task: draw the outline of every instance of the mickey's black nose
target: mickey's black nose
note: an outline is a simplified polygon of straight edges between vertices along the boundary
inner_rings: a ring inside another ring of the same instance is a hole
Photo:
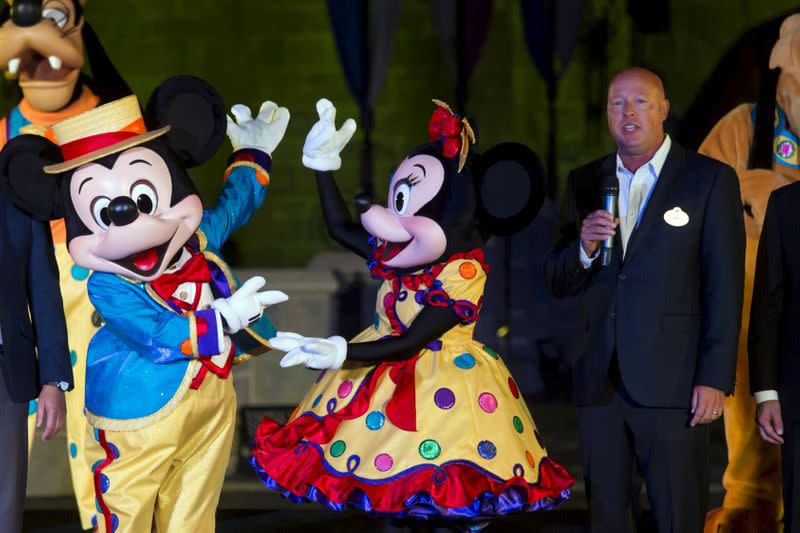
[[[24,27],[33,26],[42,20],[42,0],[17,0],[13,3],[12,12],[12,20],[14,24],[20,27]]]
[[[355,196],[354,201],[355,206],[358,213],[362,214],[369,210],[372,204],[370,197],[366,193],[362,193]]]
[[[137,206],[131,198],[126,196],[121,196],[112,200],[108,206],[108,215],[112,222],[116,226],[124,226],[133,222],[138,218],[139,212]]]

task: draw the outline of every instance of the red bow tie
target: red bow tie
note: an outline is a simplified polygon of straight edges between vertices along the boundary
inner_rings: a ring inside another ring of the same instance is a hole
[[[180,284],[188,282],[203,283],[211,281],[211,274],[205,257],[200,253],[191,257],[177,272],[171,273],[165,273],[151,283],[151,285],[158,295],[166,301],[171,297]]]

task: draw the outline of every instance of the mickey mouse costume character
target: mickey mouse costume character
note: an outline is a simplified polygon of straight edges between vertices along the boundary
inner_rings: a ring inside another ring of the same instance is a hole
[[[225,262],[219,256],[219,250],[232,231],[247,221],[266,195],[272,152],[283,137],[290,116],[287,110],[267,101],[255,120],[245,106],[233,106],[238,123],[228,118],[228,133],[235,150],[229,161],[224,187],[216,206],[205,210],[186,170],[210,159],[224,138],[226,118],[221,97],[209,86],[196,78],[176,77],[163,82],[153,93],[143,117],[135,95],[123,98],[52,126],[59,146],[40,136],[24,135],[11,140],[0,154],[0,183],[18,204],[42,219],[65,217],[69,250],[76,264],[95,271],[88,282],[89,297],[105,322],[89,344],[86,380],[86,415],[91,426],[85,453],[93,472],[99,531],[149,531],[154,523],[159,531],[213,531],[215,512],[231,447],[237,403],[230,372],[234,357],[245,358],[270,349],[267,340],[275,331],[262,312],[265,307],[287,299],[280,291],[257,292],[265,283],[262,277],[250,279],[241,288]]]
[[[38,133],[56,142],[50,126],[68,118],[129,94],[130,90],[110,60],[84,13],[85,0],[9,0],[0,4],[0,66],[9,77],[16,77],[23,98],[0,122],[0,149],[10,139],[24,133]],[[94,489],[90,481],[89,471],[82,453],[87,422],[83,414],[86,353],[89,342],[99,326],[99,318],[88,298],[87,283],[90,271],[74,264],[67,249],[64,220],[55,220],[50,223],[59,273],[59,281],[69,336],[69,350],[75,387],[65,395],[67,411],[66,423],[67,443],[72,482],[83,529],[91,529],[91,517],[95,512]],[[34,442],[35,422],[43,408],[36,399],[29,404],[28,443],[30,451]],[[85,55],[88,59],[92,77],[82,72]],[[51,383],[62,388],[65,383]]]
[[[429,125],[430,143],[416,148],[400,164],[389,183],[388,208],[356,198],[362,225],[352,221],[330,171],[340,168],[339,153],[355,131],[355,122],[349,119],[338,132],[334,128],[335,108],[324,98],[316,104],[320,119],[307,136],[303,156],[304,166],[315,170],[321,203],[330,234],[341,244],[367,260],[372,276],[384,281],[379,290],[374,323],[348,343],[343,338],[313,339],[290,333],[278,333],[271,346],[288,352],[281,366],[301,365],[324,370],[285,427],[265,417],[257,432],[251,461],[265,485],[295,502],[315,501],[335,510],[359,509],[383,516],[449,520],[459,526],[479,528],[491,518],[513,512],[550,509],[567,499],[574,478],[549,456],[517,386],[497,354],[473,338],[488,270],[482,248],[492,234],[513,233],[532,221],[541,205],[543,186],[540,163],[534,153],[519,144],[501,144],[480,157],[468,146],[476,140],[467,120],[458,118],[440,101]]]

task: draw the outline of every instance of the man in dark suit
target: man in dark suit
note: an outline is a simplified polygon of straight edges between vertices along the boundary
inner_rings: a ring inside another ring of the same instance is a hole
[[[751,388],[757,404],[756,419],[760,434],[765,441],[782,446],[781,451],[784,512],[783,522],[785,533],[800,531],[800,488],[795,485],[800,479],[797,469],[800,465],[800,369],[800,252],[800,233],[797,229],[800,206],[800,181],[773,191],[769,197],[758,249],[749,327],[748,350]]]
[[[568,178],[562,238],[545,264],[548,283],[556,297],[580,296],[578,360],[573,371],[573,394],[578,407],[583,458],[593,532],[621,533],[634,530],[630,498],[635,470],[640,469],[660,532],[702,532],[708,498],[708,432],[706,424],[721,416],[724,396],[733,392],[743,289],[745,237],[738,183],[732,168],[673,144],[662,128],[669,109],[661,80],[652,72],[636,68],[617,73],[609,87],[607,107],[608,124],[618,151],[573,171]],[[607,185],[619,186],[619,220],[601,209],[601,189]],[[606,267],[597,259],[603,239],[614,236],[611,260]]]
[[[0,465],[0,532],[20,532],[27,473],[27,422],[29,401],[38,396],[36,425],[43,428],[42,439],[47,440],[63,428],[66,410],[64,392],[72,387],[72,373],[67,344],[66,327],[50,230],[47,224],[36,221],[18,209],[0,191],[0,310],[0,445],[3,455]]]

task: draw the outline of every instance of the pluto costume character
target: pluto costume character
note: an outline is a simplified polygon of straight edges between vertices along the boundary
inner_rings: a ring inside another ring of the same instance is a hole
[[[24,99],[0,121],[0,149],[10,139],[24,132],[42,134],[54,141],[50,125],[94,108],[101,102],[106,102],[130,93],[129,89],[109,60],[91,27],[83,16],[83,2],[72,0],[11,0],[0,9],[0,65],[8,77],[17,77]],[[60,275],[60,284],[68,329],[75,388],[66,394],[67,412],[66,432],[69,461],[74,489],[83,529],[91,529],[91,519],[95,512],[94,491],[83,453],[86,419],[83,413],[86,352],[90,340],[99,325],[99,318],[89,300],[86,284],[90,271],[74,264],[67,250],[63,219],[50,223]],[[30,407],[28,444],[33,447],[37,404],[33,400]],[[93,78],[81,73],[84,63],[84,52],[88,56]]]
[[[724,417],[729,463],[723,478],[726,494],[723,507],[710,512],[704,531],[768,532],[777,531],[781,508],[780,451],[778,446],[765,443],[759,434],[755,419],[756,405],[749,384],[747,349],[748,327],[757,249],[768,198],[773,190],[800,179],[800,67],[800,57],[797,53],[800,42],[800,15],[791,15],[781,26],[779,38],[771,53],[769,68],[780,68],[777,85],[764,94],[757,105],[743,104],[735,108],[719,121],[702,144],[699,151],[728,164],[736,170],[740,182],[747,239],[746,251],[745,294],[737,367],[737,387],[734,395],[726,399]]]
[[[143,117],[135,95],[117,100],[52,126],[58,145],[40,136],[22,135],[11,140],[0,154],[0,183],[17,204],[43,219],[65,218],[69,253],[79,266],[95,271],[87,281],[90,299],[105,322],[89,344],[86,375],[87,460],[91,462],[98,514],[96,524],[101,532],[148,532],[154,524],[158,531],[213,532],[215,512],[231,448],[237,403],[230,372],[235,357],[241,359],[266,351],[274,328],[262,314],[264,307],[287,299],[278,291],[257,292],[264,278],[249,279],[241,288],[218,252],[233,230],[246,222],[265,197],[273,151],[283,137],[289,118],[288,111],[267,101],[255,120],[243,105],[232,108],[238,124],[228,118],[228,133],[235,150],[229,161],[224,186],[216,206],[205,210],[186,170],[205,162],[216,152],[224,137],[226,121],[222,100],[212,88],[196,78],[175,77],[155,88]]]
[[[490,519],[515,512],[551,509],[568,498],[574,478],[548,454],[517,385],[498,354],[472,337],[480,312],[488,268],[484,261],[483,245],[494,234],[510,234],[531,223],[542,203],[544,187],[541,165],[533,151],[514,143],[500,144],[481,155],[469,146],[476,141],[469,123],[440,102],[429,124],[429,143],[412,150],[390,178],[387,207],[356,197],[361,224],[351,219],[331,172],[341,165],[339,153],[356,129],[351,119],[338,131],[334,130],[335,109],[327,99],[317,103],[320,120],[309,132],[303,151],[303,163],[315,173],[325,221],[333,238],[367,261],[372,276],[381,281],[373,324],[349,342],[340,337],[311,339],[285,332],[270,341],[275,348],[287,351],[282,366],[301,364],[324,370],[284,427],[265,417],[257,431],[251,461],[265,485],[295,502],[314,501],[334,510],[357,509],[381,516],[444,520],[464,529],[481,529]]]

